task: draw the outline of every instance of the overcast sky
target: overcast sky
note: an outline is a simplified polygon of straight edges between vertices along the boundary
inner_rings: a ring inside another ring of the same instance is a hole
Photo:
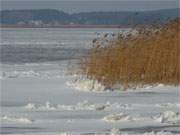
[[[56,9],[71,13],[73,12],[102,11],[133,11],[152,10],[162,9],[173,8],[179,8],[180,5],[179,4],[180,0],[115,0],[117,1],[107,0],[0,0],[1,4],[1,10],[8,9]]]

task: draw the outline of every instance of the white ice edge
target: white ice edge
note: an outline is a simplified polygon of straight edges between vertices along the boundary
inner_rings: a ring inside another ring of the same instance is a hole
[[[108,89],[102,84],[98,81],[97,80],[89,79],[86,77],[82,75],[80,75],[74,74],[71,80],[66,82],[66,85],[80,91],[89,92],[107,92],[112,91]],[[137,86],[135,90],[130,88],[123,92],[133,92],[154,91],[160,88],[161,89],[167,87],[174,87],[172,86],[167,86],[163,84],[156,84],[152,85],[148,85],[140,86],[139,87]],[[122,85],[118,84],[116,84],[113,89],[116,91],[122,91],[124,90]],[[179,87],[178,85],[177,87]]]

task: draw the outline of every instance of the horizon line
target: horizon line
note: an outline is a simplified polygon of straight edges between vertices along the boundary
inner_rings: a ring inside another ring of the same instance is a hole
[[[60,9],[46,8],[32,9],[34,8],[30,9],[0,9],[0,11],[17,11],[32,10],[52,10],[59,11],[70,14],[79,13],[86,13],[101,12],[144,12],[153,11],[168,10],[180,10],[180,7],[176,8],[163,8],[157,9],[143,10],[122,10],[112,11],[114,10],[104,11],[100,10],[94,11],[83,11],[75,12],[69,13],[71,12],[64,11]]]

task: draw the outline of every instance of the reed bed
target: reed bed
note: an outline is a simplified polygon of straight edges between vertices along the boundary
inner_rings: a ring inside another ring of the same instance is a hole
[[[141,86],[146,85],[152,85],[161,83],[167,85],[180,85],[180,30],[180,17],[170,22],[157,28],[150,27],[140,28],[137,29],[137,35],[129,34],[125,36],[120,34],[113,42],[110,42],[108,46],[104,46],[96,42],[90,50],[89,54],[85,57],[81,59],[80,63],[81,73],[87,76],[87,78],[94,79],[98,81],[104,85],[108,88],[113,88],[115,85],[120,84],[125,88]]]

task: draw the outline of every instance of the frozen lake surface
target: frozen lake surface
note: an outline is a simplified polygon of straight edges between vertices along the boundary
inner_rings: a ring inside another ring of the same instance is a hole
[[[72,81],[76,77],[67,73],[67,69],[72,68],[74,62],[88,50],[93,39],[106,33],[116,33],[120,31],[119,29],[1,29],[2,38],[1,43],[1,71],[0,75],[1,87],[1,117],[0,115],[1,127],[0,134],[27,135],[102,135],[175,135],[180,134],[180,87],[167,86],[159,85],[155,87],[148,87],[135,90],[122,91],[90,92],[80,91],[66,84]]]

